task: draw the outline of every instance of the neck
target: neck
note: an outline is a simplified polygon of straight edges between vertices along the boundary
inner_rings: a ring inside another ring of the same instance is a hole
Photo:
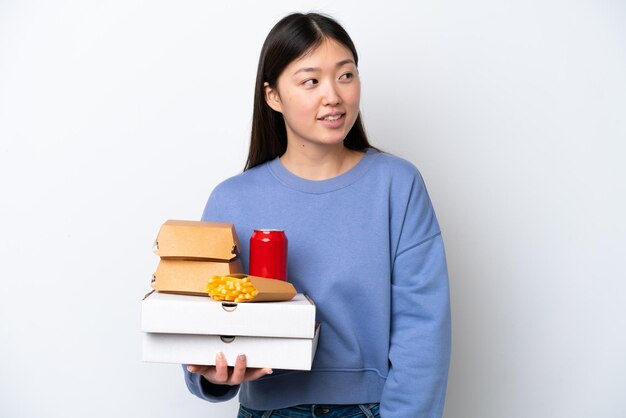
[[[280,161],[287,170],[299,177],[309,180],[324,180],[332,178],[342,174],[354,167],[360,160],[363,154],[360,152],[350,150],[346,148],[341,143],[336,145],[319,147],[313,146],[287,147],[286,152],[280,157]]]

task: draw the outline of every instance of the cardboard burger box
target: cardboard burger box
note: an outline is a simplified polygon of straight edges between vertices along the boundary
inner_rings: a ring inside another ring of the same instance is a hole
[[[243,273],[243,266],[239,254],[240,244],[233,224],[224,222],[213,222],[178,220],[168,220],[161,227],[154,244],[154,252],[161,258],[152,279],[152,288],[161,292],[167,292],[196,295],[207,295],[205,287],[209,278],[215,275],[227,275],[239,273]]]
[[[315,305],[311,299],[302,294],[297,294],[289,301],[246,303],[219,302],[206,297],[152,292],[142,300],[143,361],[149,362],[214,365],[216,354],[221,351],[225,355],[228,365],[233,366],[238,354],[246,353],[248,367],[266,367],[280,369],[310,370],[318,341],[319,327],[315,322]]]
[[[222,276],[240,273],[243,273],[243,266],[240,259],[236,259],[229,262],[207,261],[193,261],[174,259],[161,259],[153,276],[151,284],[152,288],[161,292],[165,292],[203,296],[207,296],[206,285],[209,278],[215,275]]]
[[[233,224],[225,222],[213,222],[178,220],[168,220],[161,226],[154,245],[154,252],[163,259],[210,260],[227,262],[237,257],[239,253],[240,244]]]

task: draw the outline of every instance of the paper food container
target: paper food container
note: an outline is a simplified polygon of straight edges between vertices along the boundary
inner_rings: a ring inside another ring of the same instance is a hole
[[[216,275],[220,276],[241,273],[243,273],[243,266],[241,260],[237,258],[228,262],[204,261],[196,261],[172,259],[161,259],[153,276],[151,287],[156,290],[163,292],[207,296],[206,286],[209,278]]]
[[[278,301],[290,301],[297,293],[295,287],[290,283],[285,281],[241,274],[229,274],[228,276],[242,279],[247,277],[258,292],[258,293],[254,298],[241,303]]]
[[[255,337],[239,336],[224,336],[189,334],[143,333],[143,361],[181,364],[214,365],[217,352],[223,352],[228,366],[234,366],[238,355],[242,353],[246,353],[247,366],[252,367],[294,370],[310,370],[318,344],[319,324],[314,327],[314,339],[296,338]]]
[[[142,303],[143,361],[186,364],[214,365],[216,353],[223,352],[229,365],[234,366],[238,354],[246,353],[248,367],[267,367],[281,369],[310,370],[316,349],[320,327],[315,322],[315,305],[311,299],[300,293],[288,301],[255,303],[234,303],[218,302],[206,297],[162,293],[154,291],[145,296]]]
[[[168,220],[161,227],[154,244],[154,252],[163,259],[211,260],[216,261],[229,261],[238,257],[240,246],[234,225],[230,223],[177,220]]]
[[[298,294],[290,300],[284,302],[240,303],[220,302],[204,297],[156,292],[151,292],[142,300],[142,331],[158,333],[205,334],[251,336],[306,338],[313,338],[316,308],[312,300],[303,294]]]

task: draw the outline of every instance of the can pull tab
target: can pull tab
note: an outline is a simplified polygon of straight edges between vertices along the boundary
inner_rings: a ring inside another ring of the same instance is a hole
[[[227,303],[223,302],[222,305],[222,309],[226,311],[227,312],[232,312],[236,310],[238,304],[236,303]]]
[[[234,336],[220,336],[221,341],[227,344],[234,342],[236,337]]]

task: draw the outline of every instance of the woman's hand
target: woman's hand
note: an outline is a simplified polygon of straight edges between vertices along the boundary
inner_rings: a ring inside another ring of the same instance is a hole
[[[197,373],[202,375],[205,379],[211,383],[219,385],[239,385],[244,382],[251,381],[272,373],[272,369],[266,368],[246,368],[246,356],[242,354],[238,356],[234,367],[228,367],[225,357],[221,352],[216,355],[216,366],[190,365],[187,366],[187,370],[192,373]]]

